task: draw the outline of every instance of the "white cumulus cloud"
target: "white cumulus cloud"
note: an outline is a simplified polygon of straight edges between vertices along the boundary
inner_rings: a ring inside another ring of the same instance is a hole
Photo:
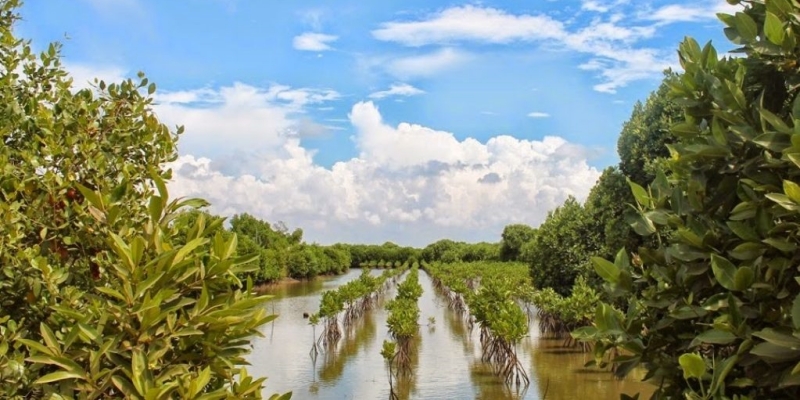
[[[562,23],[544,15],[514,15],[498,9],[468,5],[466,6],[449,8],[438,13],[425,20],[405,22],[387,22],[382,24],[381,28],[372,31],[373,36],[378,40],[398,42],[410,46],[421,46],[431,44],[441,44],[462,41],[478,41],[488,43],[507,43],[518,40],[529,40],[551,38],[556,38],[562,35],[563,27]]]
[[[532,112],[526,115],[529,117],[534,118],[546,118],[550,117],[550,114],[543,112]]]
[[[424,91],[406,83],[396,83],[391,85],[390,85],[389,89],[372,93],[367,97],[374,99],[380,99],[392,96],[413,96],[422,94],[426,93]]]
[[[174,179],[169,185],[174,196],[202,196],[213,203],[212,211],[225,215],[247,212],[270,221],[283,221],[292,227],[302,227],[308,239],[328,243],[341,241],[381,243],[386,240],[421,246],[443,237],[465,240],[496,240],[506,223],[521,222],[536,225],[545,218],[547,211],[561,204],[569,194],[583,199],[600,174],[586,163],[586,150],[557,137],[546,137],[541,140],[522,140],[507,136],[497,136],[483,143],[470,138],[459,140],[451,133],[409,123],[390,126],[385,123],[377,107],[372,102],[359,102],[352,107],[349,118],[356,131],[354,138],[359,151],[358,157],[338,162],[328,168],[315,164],[312,152],[302,147],[297,137],[282,137],[267,157],[249,160],[253,165],[246,174],[227,173],[212,159],[186,154],[173,163]]]
[[[338,36],[312,32],[306,32],[293,38],[293,47],[298,50],[307,51],[317,51],[315,52],[332,50],[331,43],[338,40]]]
[[[581,8],[584,10],[602,13],[604,13],[614,9],[616,7],[628,2],[630,0],[582,0],[581,4]]]
[[[442,49],[426,54],[397,58],[392,60],[387,63],[387,71],[394,76],[401,78],[427,77],[455,67],[470,59],[469,55],[462,51],[451,48],[442,48]]]
[[[660,25],[682,22],[693,22],[705,20],[716,20],[716,13],[725,13],[734,14],[740,7],[733,6],[723,1],[706,0],[691,4],[669,4],[642,14],[643,19],[655,21]]]
[[[170,92],[157,92],[155,111],[164,122],[173,125],[185,125],[186,132],[179,141],[179,147],[182,153],[200,156],[210,156],[236,152],[268,154],[275,148],[285,141],[285,136],[314,136],[331,129],[296,116],[304,113],[307,106],[334,101],[340,98],[339,93],[329,89],[293,88],[285,85],[273,84],[265,89],[238,82],[229,86]]]

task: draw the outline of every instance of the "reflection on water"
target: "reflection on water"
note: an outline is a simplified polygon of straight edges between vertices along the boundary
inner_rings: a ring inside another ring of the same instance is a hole
[[[371,312],[367,312],[343,330],[343,337],[337,344],[336,349],[323,351],[321,359],[323,360],[319,376],[321,380],[327,384],[332,384],[341,377],[344,367],[350,359],[358,356],[361,351],[368,347],[373,347],[376,337],[377,329],[375,318]],[[378,301],[374,307],[383,307],[383,301]]]
[[[413,374],[395,381],[395,390],[401,398],[454,400],[459,399],[509,400],[524,399],[618,399],[620,393],[653,392],[650,386],[630,379],[618,381],[608,372],[583,367],[592,355],[561,348],[558,341],[537,337],[534,320],[532,336],[524,339],[518,346],[518,354],[532,382],[526,390],[516,391],[494,375],[492,367],[480,361],[479,329],[468,330],[464,318],[448,309],[446,300],[434,291],[429,277],[422,271],[419,279],[424,291],[419,301],[420,313],[420,334],[412,354]],[[276,285],[267,291],[275,297],[266,307],[281,316],[261,329],[265,337],[254,339],[254,351],[249,358],[251,375],[268,377],[265,394],[293,391],[293,399],[389,399],[389,382],[386,367],[380,351],[383,340],[389,338],[383,301],[394,297],[394,290],[389,290],[375,307],[348,328],[334,350],[321,353],[315,363],[309,354],[314,339],[312,329],[302,313],[317,311],[321,293],[358,277],[360,270],[353,270],[339,277]]]

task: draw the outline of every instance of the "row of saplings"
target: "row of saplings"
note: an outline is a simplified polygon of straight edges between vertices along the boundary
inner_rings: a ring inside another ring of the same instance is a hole
[[[381,353],[387,363],[389,370],[390,398],[397,399],[398,397],[394,389],[393,378],[396,374],[405,377],[411,376],[411,357],[413,350],[413,340],[418,336],[419,326],[418,321],[420,312],[417,301],[424,291],[419,283],[419,269],[415,266],[408,274],[402,284],[398,285],[396,297],[385,306],[388,311],[387,324],[390,334],[394,341],[384,341]]]
[[[426,265],[426,270],[431,274],[435,288],[448,299],[450,308],[455,312],[464,315],[470,332],[476,323],[480,329],[480,341],[482,349],[482,361],[490,363],[495,371],[507,384],[527,387],[530,382],[529,378],[516,353],[516,345],[528,332],[528,318],[520,306],[517,296],[520,287],[525,286],[527,279],[524,274],[514,273],[519,271],[518,265],[487,265],[491,263],[460,264],[456,269],[449,265],[436,264]]]
[[[342,332],[339,321],[341,315],[341,324],[345,330],[376,305],[379,298],[392,283],[396,283],[398,276],[409,269],[409,265],[406,263],[397,268],[385,270],[380,276],[373,276],[370,269],[364,268],[358,278],[343,285],[336,289],[327,291],[322,294],[318,312],[310,316],[310,323],[314,328],[314,340],[311,351],[312,359],[315,359],[321,350],[333,350],[342,337]],[[387,321],[390,334],[395,341],[384,341],[381,353],[388,363],[390,376],[390,393],[393,398],[397,398],[393,385],[392,376],[397,375],[409,376],[411,371],[411,357],[413,339],[417,337],[418,329],[419,308],[417,302],[423,291],[418,278],[418,264],[415,262],[405,279],[397,288],[397,296],[385,306],[389,313]],[[320,321],[324,321],[324,328],[318,338],[316,335],[316,326]]]
[[[565,347],[578,347],[586,351],[592,346],[589,342],[576,340],[571,333],[582,327],[591,325],[600,296],[582,277],[577,278],[570,296],[564,297],[550,288],[536,289],[530,283],[527,267],[523,264],[507,263],[479,262],[478,263],[426,264],[425,268],[431,274],[434,286],[447,300],[451,310],[465,316],[464,321],[470,333],[476,324],[481,328],[480,337],[482,348],[482,360],[492,364],[496,373],[509,384],[526,385],[530,382],[516,354],[515,346],[528,332],[528,324],[537,319],[539,330],[543,337],[562,339]]]
[[[363,269],[359,278],[349,282],[334,290],[325,291],[322,295],[318,312],[310,316],[309,322],[314,328],[314,340],[311,351],[311,355],[314,359],[323,348],[332,349],[342,337],[342,332],[339,322],[339,316],[342,315],[342,324],[345,329],[349,327],[368,311],[374,307],[378,298],[395,278],[404,271],[408,269],[408,265],[404,264],[401,268],[385,270],[380,276],[372,276],[369,269]],[[318,338],[316,335],[316,326],[320,321],[324,321],[324,329]]]

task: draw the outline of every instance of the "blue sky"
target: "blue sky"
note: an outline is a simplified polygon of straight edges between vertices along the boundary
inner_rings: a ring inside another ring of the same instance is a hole
[[[79,87],[95,76],[111,81],[133,76],[141,69],[159,86],[156,111],[165,123],[186,125],[187,132],[179,142],[181,157],[173,166],[177,173],[171,188],[175,194],[207,197],[214,205],[213,212],[229,215],[243,211],[305,230],[307,239],[327,243],[338,241],[395,242],[420,246],[444,236],[462,240],[497,240],[504,224],[521,222],[536,225],[569,195],[583,199],[603,168],[617,163],[616,139],[634,104],[658,86],[663,68],[676,66],[675,48],[685,35],[716,43],[721,54],[730,49],[714,13],[731,10],[723,0],[564,0],[456,2],[452,1],[302,1],[188,0],[184,1],[122,0],[27,1],[17,33],[42,48],[50,41],[64,42],[63,59]]]

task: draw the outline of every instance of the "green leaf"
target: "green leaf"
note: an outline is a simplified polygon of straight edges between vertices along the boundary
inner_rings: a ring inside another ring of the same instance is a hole
[[[670,129],[672,134],[682,138],[691,138],[697,136],[700,132],[696,125],[684,122],[673,125]]]
[[[162,273],[152,275],[145,280],[139,283],[136,287],[136,291],[133,298],[139,298],[149,289],[165,275],[165,272],[160,272]]]
[[[147,366],[146,358],[143,352],[138,349],[134,349],[131,358],[131,367],[133,383],[138,393],[143,396],[145,395],[148,389],[145,377],[145,374]]]
[[[697,354],[691,353],[685,353],[679,357],[679,363],[683,371],[683,375],[685,379],[694,378],[701,378],[705,375],[706,369],[706,365],[702,357]]]
[[[161,219],[164,205],[164,201],[162,197],[158,196],[152,196],[149,203],[148,208],[149,213],[152,220],[157,224]]]
[[[715,394],[720,386],[724,383],[727,376],[739,360],[739,355],[735,354],[733,356],[729,357],[722,362],[719,367],[714,368],[714,377],[711,388],[710,393]]]
[[[785,156],[793,163],[794,163],[797,168],[800,168],[800,153],[784,153]],[[796,98],[800,99],[800,95]],[[798,102],[794,103],[797,104],[797,103]]]
[[[795,120],[800,120],[800,96],[796,96],[793,102],[792,107],[792,118]]]
[[[56,354],[60,354],[60,348],[59,343],[56,337],[51,329],[44,323],[40,323],[40,332],[48,348],[52,350]]]
[[[765,133],[758,136],[753,139],[753,142],[763,147],[776,152],[783,152],[786,148],[791,146],[791,139],[790,135],[783,133],[776,133]]]
[[[800,330],[800,295],[797,295],[793,301],[791,313],[793,325],[796,330]]]
[[[800,340],[787,332],[787,333],[780,332],[771,328],[766,328],[760,331],[752,333],[752,335],[775,345],[795,350],[800,350]]]
[[[627,179],[629,185],[635,198],[640,205],[646,206],[650,206],[650,197],[647,191],[640,185],[634,182],[629,179]]]
[[[193,240],[188,243],[179,249],[174,259],[173,260],[172,265],[175,265],[179,263],[190,253],[197,248],[207,243],[208,239],[202,237]]]
[[[738,221],[727,221],[727,225],[731,230],[735,234],[740,238],[747,241],[759,241],[760,239],[755,230],[749,225],[745,223]]]
[[[55,357],[57,353],[45,346],[38,342],[27,339],[17,339],[17,342],[21,343],[30,349],[34,349],[40,353],[47,354]]]
[[[758,29],[756,24],[754,20],[748,15],[742,12],[737,12],[735,15],[735,26],[737,30],[741,37],[747,41],[754,41],[758,34]]]
[[[166,185],[164,181],[160,175],[159,175],[155,169],[151,169],[149,173],[153,183],[155,184],[158,191],[159,197],[166,203],[168,197],[168,193]]]
[[[711,256],[712,267],[713,273],[718,283],[725,288],[729,290],[736,290],[735,281],[736,267],[731,262],[724,258],[713,253]]]
[[[784,192],[790,199],[796,203],[800,204],[800,185],[788,180],[783,180],[783,186]]]
[[[89,202],[93,206],[102,211],[106,209],[105,208],[101,198],[97,193],[79,183],[75,183],[76,186],[81,193]]]
[[[764,254],[767,249],[764,245],[760,243],[750,242],[744,242],[733,249],[729,251],[729,255],[734,258],[738,260],[747,261],[755,259],[759,257]]]
[[[768,11],[766,14],[764,29],[765,35],[768,40],[776,45],[782,45],[784,38],[784,32],[783,23],[778,16]]]
[[[761,241],[770,245],[783,252],[789,253],[793,253],[797,249],[797,245],[791,242],[785,240],[774,238],[768,238]]]
[[[281,395],[277,394],[273,394],[270,398],[269,400],[291,400],[292,394],[292,392],[288,392]]]
[[[100,339],[100,334],[94,329],[87,325],[83,323],[78,323],[78,327],[81,333],[87,338],[91,341],[97,341],[99,337]]]
[[[704,332],[697,336],[692,342],[692,346],[695,346],[701,343],[707,343],[725,345],[730,344],[738,338],[734,334],[730,332],[717,329],[712,329]]]
[[[137,389],[133,385],[128,379],[122,376],[118,375],[113,375],[111,380],[114,385],[118,389],[123,393],[131,394],[137,393]]]
[[[765,120],[777,130],[782,133],[790,135],[793,133],[793,130],[779,117],[768,110],[763,108],[759,108],[759,111],[762,117]]]
[[[798,204],[793,201],[787,196],[783,194],[777,193],[770,193],[765,195],[766,198],[771,200],[779,205],[784,208],[791,211],[798,211]]]
[[[775,362],[779,362],[792,361],[800,357],[800,350],[787,349],[787,347],[767,342],[759,343],[750,350],[750,354],[758,356],[768,361]]]
[[[754,272],[752,268],[748,267],[742,267],[737,269],[734,277],[735,285],[736,290],[743,291],[749,289],[752,285],[754,281]]]
[[[107,295],[111,296],[117,299],[122,301],[126,301],[125,297],[118,291],[108,287],[98,286],[94,288],[100,292]]]
[[[69,359],[62,357],[53,356],[45,355],[38,355],[36,356],[27,357],[26,361],[33,363],[47,364],[51,365],[55,365],[59,366],[68,372],[83,376],[84,372],[80,365],[73,361]]]
[[[596,271],[605,281],[612,283],[617,283],[619,280],[620,271],[618,267],[614,264],[600,257],[590,257],[593,263]]]
[[[638,234],[644,236],[649,236],[657,231],[655,226],[652,221],[647,218],[640,212],[637,210],[633,213],[629,214],[625,216],[626,221],[634,230]]]
[[[599,303],[596,308],[595,313],[595,322],[598,330],[602,333],[616,332],[620,331],[620,323],[619,318],[615,310],[611,306],[604,303]]]
[[[63,380],[68,379],[85,379],[83,375],[71,372],[65,371],[59,371],[57,372],[51,373],[43,376],[35,381],[34,384],[42,384],[54,382]]]

